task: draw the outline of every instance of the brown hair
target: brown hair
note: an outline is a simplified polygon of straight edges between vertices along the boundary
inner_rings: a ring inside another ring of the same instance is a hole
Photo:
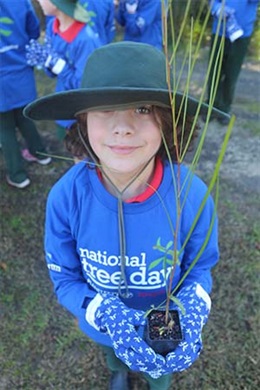
[[[162,131],[163,140],[157,154],[163,160],[169,159],[169,156],[173,161],[177,161],[177,155],[183,154],[183,150],[187,147],[187,151],[190,149],[197,134],[198,126],[193,124],[193,117],[186,116],[184,121],[183,116],[179,116],[178,120],[176,120],[174,125],[172,110],[169,108],[165,108],[157,106],[153,106],[155,117]],[[65,138],[65,144],[68,151],[72,153],[72,155],[78,158],[91,158],[88,151],[85,146],[86,145],[98,161],[97,157],[94,153],[89,143],[87,127],[87,116],[86,112],[81,114],[77,115],[77,121],[72,125]],[[177,130],[177,139],[176,146],[174,143],[174,126]],[[79,133],[79,128],[84,141],[83,143]]]

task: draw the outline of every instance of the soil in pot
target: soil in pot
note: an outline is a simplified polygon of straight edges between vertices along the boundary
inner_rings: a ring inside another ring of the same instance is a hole
[[[147,343],[155,352],[164,356],[173,351],[183,339],[179,317],[179,314],[177,310],[171,310],[169,314],[169,318],[168,325],[166,325],[165,318],[165,311],[154,310],[149,313],[147,320],[147,323],[144,334],[144,338]]]

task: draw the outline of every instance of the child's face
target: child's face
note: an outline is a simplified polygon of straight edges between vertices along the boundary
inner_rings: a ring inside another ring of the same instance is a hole
[[[42,9],[44,14],[48,16],[55,16],[57,11],[57,7],[49,0],[37,0],[40,5]]]
[[[159,125],[152,110],[151,106],[147,105],[131,109],[116,111],[92,111],[87,114],[88,137],[91,146],[98,158],[103,168],[113,174],[113,172],[128,175],[135,174],[140,171],[150,158],[156,154],[161,144],[161,133]]]

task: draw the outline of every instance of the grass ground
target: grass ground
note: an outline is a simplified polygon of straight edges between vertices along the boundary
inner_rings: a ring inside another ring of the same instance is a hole
[[[100,350],[78,330],[73,319],[56,301],[48,275],[43,254],[43,231],[45,202],[49,189],[73,163],[55,158],[51,165],[44,167],[34,164],[26,165],[33,184],[26,190],[14,190],[6,185],[3,161],[0,155],[0,201],[1,223],[0,277],[0,390],[106,390],[109,375]],[[259,149],[259,69],[254,71],[248,66],[243,70],[234,107],[238,117],[221,175],[221,189],[219,211],[219,238],[221,254],[220,262],[214,270],[213,309],[208,323],[204,331],[204,350],[199,360],[187,371],[174,376],[171,390],[258,390],[260,385],[259,356],[259,262],[260,236],[259,211],[259,167],[256,160]],[[55,139],[53,123],[45,122],[38,125],[51,154],[66,155],[62,145]],[[210,161],[211,141],[217,142],[219,134],[224,131],[215,122],[210,127],[215,139],[209,141],[208,152],[204,157],[200,171],[201,176],[207,178],[206,166]],[[52,87],[48,78],[37,72],[38,83],[41,94],[49,92]],[[145,383],[137,376],[132,376],[134,390],[145,390]],[[248,92],[249,79],[253,85]],[[246,101],[247,109],[242,104]]]

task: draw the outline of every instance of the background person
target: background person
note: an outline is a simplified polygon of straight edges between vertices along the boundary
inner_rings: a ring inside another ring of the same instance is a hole
[[[210,56],[212,52],[215,39],[217,32],[219,19],[222,21],[217,40],[217,45],[214,52],[213,65],[218,63],[217,57],[218,49],[221,43],[222,36],[225,36],[224,47],[224,53],[221,65],[221,71],[214,104],[215,107],[229,114],[230,112],[235,93],[236,84],[240,73],[243,62],[245,58],[253,31],[254,25],[256,19],[259,0],[227,0],[224,2],[221,0],[215,0],[210,2],[211,12],[213,16],[213,21]],[[208,99],[211,94],[212,85],[215,85],[213,78],[214,66],[212,66],[209,78],[208,89]],[[223,117],[217,120],[222,124],[228,124],[228,119]]]
[[[140,42],[150,44],[159,49],[162,49],[162,23],[161,0],[120,0],[116,9],[115,16],[116,14],[116,20],[124,29],[124,40],[129,41]]]
[[[39,22],[30,1],[26,0],[20,0],[15,6],[13,2],[2,0],[0,2],[1,13],[0,67],[0,89],[1,93],[0,106],[0,136],[7,174],[6,178],[9,185],[19,189],[23,189],[31,183],[25,168],[23,158],[29,161],[34,161],[42,165],[50,164],[52,158],[41,155],[40,153],[47,153],[40,136],[34,123],[23,116],[23,108],[37,96],[35,79],[32,67],[28,66],[26,59],[26,51],[25,47],[29,42],[30,39],[37,39],[40,34]],[[17,135],[18,129],[26,143],[27,149],[23,150],[23,157]]]
[[[48,196],[45,237],[46,261],[59,302],[77,318],[82,331],[103,348],[107,357],[107,364],[112,373],[109,390],[129,389],[128,370],[142,373],[152,389],[169,390],[173,373],[187,369],[198,357],[202,348],[201,330],[207,321],[211,305],[209,294],[212,287],[211,269],[218,262],[217,221],[212,197],[208,197],[197,221],[193,224],[207,191],[206,185],[183,165],[178,165],[173,137],[173,118],[166,77],[166,63],[164,54],[150,45],[131,42],[119,42],[106,45],[94,51],[87,61],[81,87],[66,94],[58,93],[41,98],[27,107],[24,113],[32,119],[78,118],[66,137],[68,148],[74,155],[85,156],[85,160],[73,166],[54,186]],[[168,250],[179,250],[179,261],[176,265],[172,286],[174,288],[203,247],[198,261],[177,291],[177,297],[185,309],[185,314],[173,304],[180,314],[184,339],[175,350],[164,357],[154,352],[144,341],[134,327],[145,324],[144,312],[165,301],[168,274],[172,268],[172,263],[165,266],[157,261],[155,265],[150,267],[162,254],[153,247],[161,236],[163,246],[169,243]],[[177,137],[184,142],[189,137],[198,102],[189,99],[185,118],[185,134],[181,131],[183,123],[181,118]],[[177,217],[177,208],[175,192],[176,180],[182,189],[180,197],[181,216]],[[181,94],[175,98],[177,116],[181,100]],[[173,248],[173,233],[179,225],[175,248]],[[187,245],[182,246],[187,238]]]
[[[100,40],[102,44],[107,44],[112,42],[115,36],[115,9],[113,0],[104,0],[100,1],[92,0],[82,0],[81,3],[87,11],[91,11],[95,14],[91,16],[91,27],[98,33]]]
[[[57,77],[56,87],[55,91],[65,91],[79,87],[86,62],[88,57],[101,43],[97,35],[89,25],[90,18],[87,12],[78,1],[68,0],[37,0],[40,4],[46,16],[55,16],[47,23],[46,34],[46,39],[47,43],[43,48],[44,53],[40,53],[38,60],[37,57],[37,52],[31,60],[37,67],[37,62],[41,62],[46,72],[49,77]],[[66,121],[57,120],[57,135],[60,140],[64,139],[66,132],[70,127],[73,122],[72,120]],[[32,58],[34,54],[34,47],[32,44]]]

